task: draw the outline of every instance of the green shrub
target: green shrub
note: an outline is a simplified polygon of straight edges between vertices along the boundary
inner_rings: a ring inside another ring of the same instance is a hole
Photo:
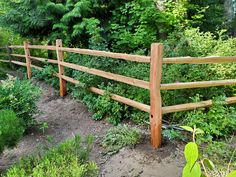
[[[55,67],[53,67],[53,66],[46,63],[45,67],[44,65],[42,72],[41,70],[34,69],[32,70],[33,72],[33,77],[39,79],[39,80],[43,80],[47,83],[56,88],[59,88],[59,83],[58,78],[53,75],[57,73],[58,73],[58,69]]]
[[[83,146],[82,144],[80,136],[77,135],[74,139],[66,141],[51,149],[44,154],[40,154],[24,158],[18,163],[14,165],[6,172],[5,177],[13,177],[17,176],[22,177],[29,176],[40,177],[44,176],[45,177],[57,176],[68,177],[68,176],[75,177],[96,177],[98,174],[98,168],[95,162],[89,162],[89,154],[92,147],[93,139],[91,136],[87,137],[85,144]]]
[[[5,147],[11,147],[15,146],[20,139],[23,135],[24,131],[24,129],[22,125],[22,122],[19,120],[14,112],[10,110],[0,110],[0,152],[1,154]]]
[[[112,128],[107,132],[102,143],[103,148],[105,149],[105,153],[112,154],[116,153],[122,148],[126,146],[134,146],[140,141],[141,135],[139,130],[135,128],[128,127],[127,125],[119,125],[119,126]]]
[[[189,126],[193,126],[196,125],[197,127],[201,127],[201,128],[205,133],[205,138],[207,137],[208,139],[226,137],[232,134],[234,131],[236,127],[236,111],[234,107],[225,106],[223,100],[222,102],[222,98],[214,99],[214,103],[212,107],[210,107],[208,111],[202,110],[197,110],[188,112],[186,115],[182,117],[182,123]]]
[[[14,111],[18,117],[26,127],[32,125],[33,121],[33,115],[38,111],[37,109],[36,102],[39,98],[40,93],[40,89],[32,84],[30,81],[26,80],[18,80],[12,77],[10,77],[10,78],[4,81],[0,84],[0,109],[9,109]]]

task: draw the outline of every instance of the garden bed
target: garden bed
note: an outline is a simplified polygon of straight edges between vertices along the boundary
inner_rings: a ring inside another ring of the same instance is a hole
[[[106,132],[111,126],[105,121],[95,121],[91,119],[91,115],[83,104],[72,99],[70,97],[60,98],[58,93],[52,88],[45,84],[37,82],[36,84],[42,88],[43,93],[40,100],[37,104],[40,111],[35,117],[38,122],[47,122],[49,128],[46,128],[44,133],[37,128],[31,128],[27,134],[14,149],[7,149],[0,157],[0,171],[2,172],[18,161],[21,158],[25,156],[36,152],[46,145],[51,146],[70,138],[74,137],[77,133],[84,137],[91,134],[95,137],[94,147],[90,157],[91,159],[96,161],[100,169],[100,176],[157,176],[181,176],[182,167],[184,162],[182,153],[183,149],[183,145],[169,142],[165,144],[163,148],[154,151],[150,146],[149,137],[143,138],[141,143],[135,149],[124,148],[118,153],[112,156],[103,154],[103,149],[101,145],[102,140]]]

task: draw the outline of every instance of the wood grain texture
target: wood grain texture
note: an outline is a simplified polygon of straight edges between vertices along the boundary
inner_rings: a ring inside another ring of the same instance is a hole
[[[16,45],[7,46],[10,48],[15,49],[13,48],[18,49],[22,49],[20,48],[24,49],[24,46]]]
[[[221,86],[232,85],[236,84],[236,79],[230,79],[228,80],[223,80],[207,81],[191,82],[179,83],[163,84],[161,84],[161,90],[172,90],[181,89],[198,88],[204,88],[217,86]]]
[[[41,45],[29,45],[29,48],[32,49],[37,49],[50,50],[57,50],[57,46],[53,46]]]
[[[161,146],[162,134],[161,127],[162,129],[162,108],[161,91],[160,93],[161,87],[162,70],[163,52],[163,46],[164,45],[155,43],[156,44],[152,44],[151,49],[151,54],[150,75],[150,105],[151,103],[150,110],[150,116],[151,136],[151,143],[153,147],[154,148],[158,148]]]
[[[27,71],[27,75],[28,79],[31,79],[32,75],[31,67],[30,52],[29,47],[28,49],[29,43],[28,42],[24,42],[24,47],[25,55],[26,63]]]
[[[213,56],[209,57],[179,57],[165,58],[163,59],[163,63],[166,64],[204,64],[221,63],[227,63],[236,62],[236,58],[235,56],[225,57],[220,57]]]
[[[62,40],[58,39],[57,41],[56,39],[56,47],[57,59],[58,63],[59,75],[60,93],[60,96],[63,97],[66,95],[66,82],[62,77],[64,74],[64,66],[60,63],[64,61],[64,57],[63,53],[60,49],[62,46]]]
[[[117,81],[131,85],[142,88],[149,89],[149,82],[132,78],[131,77],[127,77],[125,76],[112,73],[103,71],[96,69],[90,68],[83,66],[82,66],[75,64],[64,62],[60,62],[60,65],[84,72],[95,75],[103,77],[109,79]]]
[[[71,52],[81,54],[95,56],[109,57],[112,58],[121,59],[131,61],[146,63],[150,63],[150,57],[146,56],[134,55],[122,53],[118,53],[102,51],[94,50],[85,49],[73,48],[66,48],[64,47],[60,50],[67,52]]]
[[[12,60],[11,63],[13,63],[17,65],[24,66],[26,66],[26,63],[21,62]]]
[[[30,56],[30,59],[37,60],[37,61],[46,62],[54,64],[58,64],[58,61],[56,60],[51,59],[43,58],[38,57]]]
[[[212,106],[213,103],[212,100],[206,100],[208,101],[203,101],[195,103],[189,103],[177,105],[163,107],[162,110],[163,114],[165,114],[177,112],[192,110],[199,108],[209,107]],[[228,97],[230,98],[226,98],[226,101],[225,99],[226,104],[232,104],[236,103],[236,97]]]

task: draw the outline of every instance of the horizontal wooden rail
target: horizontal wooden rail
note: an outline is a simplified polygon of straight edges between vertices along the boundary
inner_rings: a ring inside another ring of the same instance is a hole
[[[42,45],[29,45],[28,48],[31,49],[38,49],[51,50],[56,50],[56,46],[52,46]]]
[[[150,106],[133,100],[114,94],[111,94],[111,99],[112,99],[121,103],[124,103],[125,104],[141,110],[145,112],[150,112]],[[94,87],[90,87],[89,90],[94,93],[101,95],[104,95],[106,91]],[[80,82],[70,77],[64,75],[60,76],[65,80],[71,83],[77,84],[81,83]]]
[[[0,53],[0,56],[8,56],[8,54]]]
[[[171,106],[167,106],[162,108],[162,113],[164,114],[178,112],[190,110],[193,110],[199,108],[209,107],[213,105],[213,101],[211,100],[206,100],[208,101],[203,101],[195,103],[189,103],[177,105]],[[225,103],[227,104],[231,104],[236,103],[236,97],[228,97],[230,98],[226,98]]]
[[[11,62],[17,65],[24,66],[26,67],[26,63],[21,62],[12,60]],[[41,71],[44,69],[41,67],[39,67],[31,64],[31,67],[39,70]]]
[[[12,45],[8,47],[10,48],[21,49],[22,48],[23,50],[24,46],[16,45]]]
[[[21,62],[12,60],[11,63],[12,63],[22,66],[26,66],[26,63]]]
[[[204,88],[218,86],[231,85],[236,84],[236,79],[231,79],[227,80],[223,80],[209,81],[192,82],[178,83],[165,84],[161,84],[161,90],[172,90],[181,89],[198,88]]]
[[[103,77],[109,79],[117,81],[131,85],[136,86],[141,88],[150,89],[149,84],[149,82],[128,77],[103,71],[96,69],[86,67],[70,63],[64,62],[60,62],[59,64],[66,67],[84,72],[95,75]]]
[[[11,61],[7,60],[0,60],[0,62],[4,62],[9,63]]]
[[[18,57],[25,58],[25,55],[17,54],[10,54],[11,56]]]
[[[236,57],[218,57],[213,56],[209,57],[177,57],[167,58],[163,58],[163,63],[168,64],[203,64],[220,63],[225,63],[236,62]]]
[[[31,64],[31,67],[41,71],[44,69],[41,67],[36,66]]]
[[[65,52],[69,52],[81,54],[87,55],[96,56],[108,57],[113,58],[126,60],[140,62],[146,63],[150,63],[150,57],[146,56],[137,55],[133,55],[121,53],[116,53],[103,51],[93,50],[85,49],[73,48],[69,48],[61,47],[60,50]]]
[[[57,60],[50,59],[37,57],[31,56],[28,58],[35,60],[43,62],[49,62],[47,63],[57,64],[58,63]]]

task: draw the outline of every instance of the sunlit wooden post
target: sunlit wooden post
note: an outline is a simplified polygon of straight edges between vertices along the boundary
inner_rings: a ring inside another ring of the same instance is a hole
[[[29,43],[28,42],[24,42],[24,48],[26,61],[27,73],[28,80],[29,79],[31,79],[32,75],[31,67],[30,52],[29,48],[28,47]]]
[[[150,116],[151,136],[151,143],[154,149],[155,148],[159,148],[161,145],[162,133],[161,135],[162,121],[162,106],[161,91],[160,93],[161,87],[162,70],[163,54],[163,46],[164,45],[155,43],[151,45],[151,53],[150,74]]]
[[[58,64],[59,74],[60,90],[60,96],[63,97],[66,95],[66,82],[62,77],[63,74],[64,76],[64,66],[62,65],[61,64],[62,61],[63,63],[64,59],[63,51],[60,50],[60,47],[62,47],[62,41],[63,40],[59,39],[57,40],[56,41],[56,46],[57,58]]]

